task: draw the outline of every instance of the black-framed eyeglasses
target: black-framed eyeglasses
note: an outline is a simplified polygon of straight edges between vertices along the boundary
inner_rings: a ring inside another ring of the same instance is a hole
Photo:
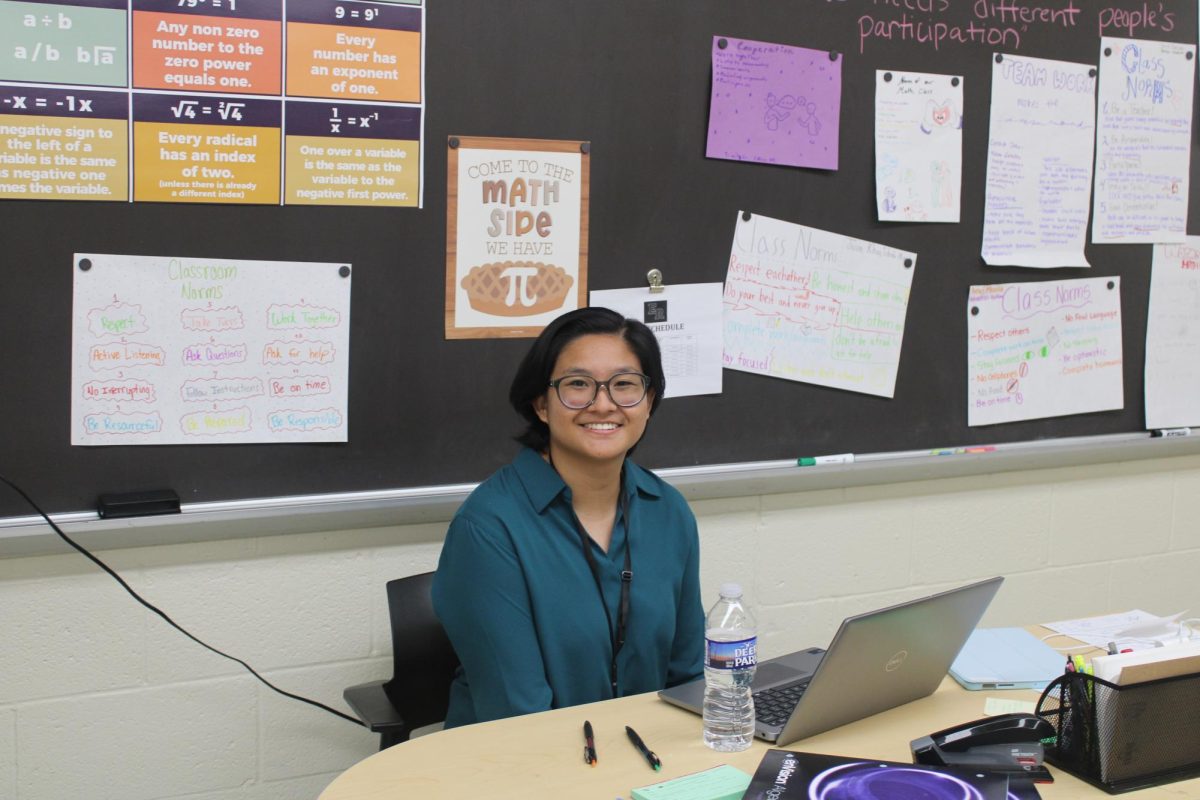
[[[607,381],[599,381],[588,375],[568,375],[549,382],[549,386],[554,388],[561,403],[569,409],[577,410],[589,407],[596,401],[600,387],[604,388],[615,405],[628,408],[638,405],[646,395],[650,380],[649,376],[635,372],[614,373]]]

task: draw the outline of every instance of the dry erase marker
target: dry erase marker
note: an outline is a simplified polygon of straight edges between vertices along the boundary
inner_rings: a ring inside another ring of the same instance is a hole
[[[850,453],[811,457],[802,457],[797,459],[797,466],[810,466],[834,464],[846,464],[854,462],[854,455]]]
[[[1189,427],[1183,427],[1179,428],[1174,428],[1156,429],[1151,432],[1151,436],[1155,438],[1185,437],[1190,436],[1191,430]]]

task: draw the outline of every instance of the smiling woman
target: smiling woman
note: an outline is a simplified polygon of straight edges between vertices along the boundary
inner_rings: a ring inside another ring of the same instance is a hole
[[[519,366],[510,391],[510,404],[528,422],[517,457],[474,490],[451,522],[433,587],[434,606],[462,663],[451,691],[447,727],[656,690],[701,676],[704,616],[699,597],[699,548],[695,519],[680,493],[627,458],[644,435],[665,388],[658,342],[647,327],[605,308],[582,308],[559,317],[542,332]]]

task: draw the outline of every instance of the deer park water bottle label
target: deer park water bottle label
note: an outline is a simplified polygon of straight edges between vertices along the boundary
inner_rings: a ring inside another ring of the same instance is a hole
[[[738,670],[756,667],[756,636],[747,639],[726,642],[707,639],[706,656],[706,663],[709,668],[725,670]]]

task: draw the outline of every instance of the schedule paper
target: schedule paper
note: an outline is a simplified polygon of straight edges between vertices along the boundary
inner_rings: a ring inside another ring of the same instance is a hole
[[[590,305],[610,308],[627,317],[643,322],[653,331],[660,346],[666,383],[666,398],[694,395],[719,394],[722,389],[722,284],[718,283],[666,285],[659,292],[651,293],[648,288],[600,290],[590,292]]]

